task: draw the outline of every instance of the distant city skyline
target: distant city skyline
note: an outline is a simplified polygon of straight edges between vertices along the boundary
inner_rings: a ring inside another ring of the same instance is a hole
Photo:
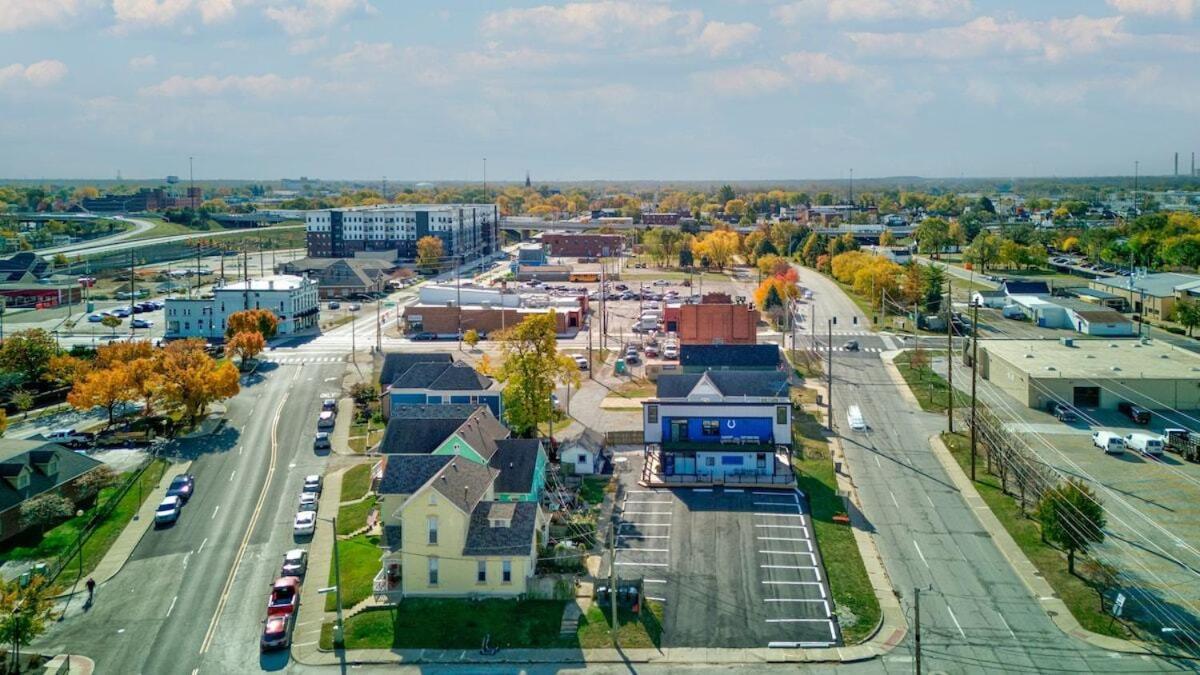
[[[556,181],[693,181],[838,180],[915,176],[942,178],[1123,176],[1172,174],[1177,151],[1181,176],[1190,172],[1191,152],[1199,152],[1200,68],[1199,0],[1063,0],[1053,3],[976,0],[872,0],[693,2],[607,0],[571,3],[369,2],[358,0],[6,0],[0,14],[0,179],[145,179],[188,174],[188,156],[195,156],[196,179],[274,180],[305,175],[328,180],[482,181],[485,156],[489,182]]]

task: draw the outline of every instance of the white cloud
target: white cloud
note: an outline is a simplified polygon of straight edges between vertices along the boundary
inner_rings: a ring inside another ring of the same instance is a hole
[[[112,0],[113,11],[119,28],[123,29],[171,26],[186,18],[197,15],[204,24],[213,24],[227,21],[235,16],[239,5],[247,5],[254,0]]]
[[[519,35],[533,35],[550,41],[602,47],[611,44],[651,39],[668,43],[678,38],[696,35],[702,26],[703,14],[698,11],[678,11],[664,4],[613,0],[604,0],[597,2],[575,2],[560,6],[544,5],[530,8],[508,9],[489,14],[482,21],[482,31],[491,36]]]
[[[1065,80],[1035,79],[992,81],[973,79],[967,85],[966,94],[969,98],[985,105],[994,106],[1001,100],[1018,99],[1031,106],[1048,107],[1078,106],[1095,94],[1109,101],[1116,96],[1128,96],[1142,101],[1146,97],[1142,94],[1159,82],[1162,71],[1159,66],[1149,66],[1130,73],[1109,74]]]
[[[977,102],[990,106],[994,106],[999,102],[1001,95],[1000,88],[995,83],[982,80],[973,79],[968,82],[965,93],[971,99]]]
[[[1072,18],[1037,21],[1020,20],[1002,21],[985,15],[962,25],[905,33],[853,32],[845,34],[861,51],[878,55],[956,60],[1003,55],[1032,56],[1054,61],[1073,56],[1098,52],[1106,47],[1128,43],[1133,37],[1123,30],[1123,18],[1119,16],[1095,18],[1080,15]]]
[[[16,63],[0,68],[0,87],[10,84],[26,84],[36,87],[45,87],[57,83],[68,73],[68,67],[59,60],[43,60],[27,65]]]
[[[217,77],[212,75],[195,77],[175,75],[155,85],[138,90],[141,95],[173,98],[195,96],[211,96],[229,93],[234,93],[261,98],[271,98],[280,96],[297,95],[312,91],[315,86],[311,78],[305,77],[286,78],[272,73],[262,75],[234,76]]]
[[[808,0],[776,6],[772,11],[772,15],[781,22],[790,25],[800,24],[806,21],[822,19],[835,22],[910,20],[942,20],[963,18],[969,14],[971,7],[971,0],[829,0],[822,2]]]
[[[704,51],[715,57],[725,55],[737,47],[754,41],[761,31],[758,26],[751,23],[727,23],[716,21],[707,22],[696,40],[696,44]]]
[[[370,10],[370,6],[363,0],[306,0],[298,4],[271,6],[264,10],[264,14],[271,20],[278,24],[290,35],[300,35],[331,26],[347,14],[357,9]]]
[[[134,57],[129,60],[129,66],[135,70],[146,70],[151,69],[157,65],[157,58],[152,54]]]
[[[723,96],[740,96],[773,93],[791,86],[792,82],[788,75],[776,69],[758,66],[740,66],[695,74],[692,78],[706,93]]]
[[[808,52],[794,52],[783,56],[782,59],[799,81],[810,83],[839,82],[845,82],[863,74],[862,68],[833,57],[826,53]]]
[[[76,16],[81,8],[82,0],[4,0],[0,5],[0,32],[4,32],[55,24]]]
[[[1196,0],[1107,0],[1107,4],[1123,14],[1130,15],[1163,16],[1174,16],[1184,20],[1190,19],[1196,11],[1200,1]]]
[[[288,48],[289,54],[296,55],[308,54],[326,46],[328,39],[325,35],[312,38],[301,38],[297,39],[290,44]]]
[[[455,64],[459,70],[467,73],[480,70],[496,71],[515,70],[537,70],[576,63],[581,60],[576,55],[556,53],[537,50],[525,47],[508,50],[502,49],[495,45],[489,45],[487,49],[463,52],[455,57]]]
[[[393,44],[389,42],[377,43],[357,42],[348,50],[336,55],[327,61],[327,65],[336,68],[347,68],[365,66],[376,66],[390,63],[396,56],[396,50]]]

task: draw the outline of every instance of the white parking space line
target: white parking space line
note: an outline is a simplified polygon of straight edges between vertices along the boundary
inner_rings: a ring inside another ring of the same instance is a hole
[[[768,564],[761,564],[759,568],[776,569],[809,569],[816,570],[817,568],[813,566],[786,565]]]
[[[1015,633],[1001,614],[997,612],[998,617],[1005,628],[1010,634],[1013,639],[1016,639]]]
[[[649,600],[661,602],[666,602],[666,598],[650,596],[646,595],[648,596],[645,596],[647,600]]]
[[[669,535],[651,535],[639,534],[631,535],[621,534],[617,536],[620,539],[669,539]]]
[[[897,500],[893,492],[889,490],[889,494],[894,504],[897,509],[899,508],[899,505]]]
[[[622,511],[620,515],[667,515],[667,516],[671,515],[671,511]]]
[[[713,490],[710,488],[694,488],[695,493],[696,492],[707,493],[711,493]]]
[[[808,530],[807,526],[801,525],[772,524],[771,524],[756,524],[755,527],[758,528],[785,529],[793,529]]]
[[[639,562],[619,562],[614,563],[619,566],[641,566],[664,567],[668,567],[667,563]]]
[[[731,489],[725,488],[725,492],[729,494],[739,494],[744,493],[744,489]]]
[[[671,527],[671,523],[659,523],[641,522],[628,521],[620,523],[622,527],[626,526],[635,527],[645,527],[649,526],[656,527]]]
[[[776,537],[761,536],[757,537],[758,540],[777,541],[805,542],[811,547],[811,543],[808,539],[804,538],[796,538]]]
[[[798,508],[798,502],[794,501],[792,502],[753,502],[753,505],[760,506],[777,506],[789,508]]]
[[[805,623],[828,622],[828,619],[805,619],[797,618],[795,619],[765,619],[766,623]]]
[[[624,504],[672,504],[673,502],[669,500],[627,500]]]
[[[621,551],[633,551],[637,552],[658,553],[669,553],[669,549],[647,548],[637,548],[631,547],[625,546],[627,547],[619,547],[618,550]]]
[[[642,579],[643,583],[647,583],[664,584],[668,582],[662,579]]]
[[[755,516],[773,517],[796,518],[803,518],[806,516],[802,513],[798,514],[776,513],[754,513]]]

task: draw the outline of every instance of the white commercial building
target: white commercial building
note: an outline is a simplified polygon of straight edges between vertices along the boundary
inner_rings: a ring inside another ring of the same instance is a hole
[[[266,309],[272,311],[278,320],[277,335],[281,336],[314,331],[318,328],[318,283],[313,279],[290,275],[275,275],[258,279],[233,283],[214,289],[213,296],[199,299],[173,298],[167,300],[165,309],[166,325],[165,337],[169,339],[195,337],[210,339],[224,338],[227,319],[233,313],[249,309]]]
[[[496,253],[499,245],[499,215],[497,206],[488,204],[471,205],[459,204],[417,205],[401,204],[386,204],[377,206],[344,208],[310,211],[305,214],[308,257],[353,258],[358,252],[393,252],[396,259],[415,259],[417,255],[416,242],[426,236],[436,236],[443,241],[443,255],[469,261]]]

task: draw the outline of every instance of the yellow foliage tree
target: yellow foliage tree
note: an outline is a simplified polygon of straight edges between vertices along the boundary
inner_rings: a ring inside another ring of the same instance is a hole
[[[730,230],[717,230],[708,234],[696,242],[693,247],[694,254],[701,258],[707,258],[711,264],[723,269],[739,251],[741,242],[738,233]]]
[[[190,339],[173,342],[163,349],[161,369],[165,380],[164,397],[167,402],[183,409],[188,424],[195,424],[209,403],[236,395],[239,389],[237,369],[229,362],[219,364],[205,352],[203,340]]]
[[[441,260],[444,255],[444,245],[442,241],[439,237],[428,235],[418,240],[417,245],[417,266],[426,271],[435,271]]]
[[[237,356],[243,365],[266,349],[266,342],[262,335],[255,331],[244,331],[235,334],[225,345],[227,354]]]
[[[272,311],[265,309],[250,309],[233,313],[228,318],[226,324],[226,337],[231,338],[240,333],[255,332],[261,335],[264,340],[269,340],[277,334],[278,326],[278,319]]]
[[[108,425],[113,423],[115,410],[118,405],[131,401],[135,395],[131,385],[128,368],[124,365],[117,365],[101,370],[94,370],[81,380],[77,380],[66,400],[74,407],[80,410],[89,410],[95,407],[104,408],[108,414]]]

